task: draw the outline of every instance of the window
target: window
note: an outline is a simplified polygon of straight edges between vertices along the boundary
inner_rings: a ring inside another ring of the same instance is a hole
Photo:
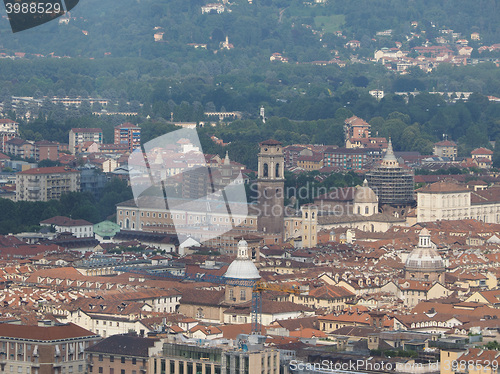
[[[125,370],[123,368],[121,371],[121,374],[125,374]]]
[[[99,367],[98,373],[101,374],[103,373],[103,367]]]
[[[121,358],[121,362],[122,364],[125,363],[125,357],[122,356]]]
[[[135,365],[136,365],[136,358],[132,358],[132,364]]]
[[[98,359],[99,361],[103,361],[103,355],[101,355],[103,354],[99,355]]]
[[[110,356],[109,359],[110,362],[114,362],[114,356]]]

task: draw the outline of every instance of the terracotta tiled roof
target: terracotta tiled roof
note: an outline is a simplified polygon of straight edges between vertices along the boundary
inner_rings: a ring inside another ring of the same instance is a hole
[[[41,341],[49,341],[82,337],[98,336],[97,335],[72,323],[58,326],[40,327],[42,326],[13,325],[15,324],[2,323],[0,326],[0,337],[5,338],[19,338],[36,340]]]
[[[479,147],[481,148],[473,149],[475,150],[471,151],[471,155],[492,155],[493,153],[494,152],[490,150],[483,147]]]

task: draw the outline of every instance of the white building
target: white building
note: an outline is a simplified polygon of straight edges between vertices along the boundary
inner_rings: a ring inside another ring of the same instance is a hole
[[[484,190],[472,191],[465,186],[452,181],[444,180],[421,188],[417,190],[417,222],[432,222],[440,220],[451,220],[474,219],[488,223],[500,223],[500,186],[494,186]]]
[[[76,238],[94,237],[93,227],[92,223],[85,220],[74,220],[70,218],[62,216],[56,216],[49,219],[40,222],[40,226],[53,226],[57,233],[61,233],[66,232],[72,233]]]

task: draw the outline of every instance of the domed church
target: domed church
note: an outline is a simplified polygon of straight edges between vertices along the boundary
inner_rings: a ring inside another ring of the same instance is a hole
[[[433,247],[429,231],[425,228],[423,228],[420,233],[418,246],[413,250],[406,260],[405,265],[405,279],[412,280],[444,283],[445,265],[443,260],[441,257]]]
[[[250,258],[248,251],[248,243],[243,239],[238,242],[238,252],[237,257],[229,266],[224,276],[227,280],[225,291],[225,302],[231,305],[245,303],[252,300],[252,287],[244,286],[241,285],[242,281],[256,281],[260,279],[260,275],[258,270]]]

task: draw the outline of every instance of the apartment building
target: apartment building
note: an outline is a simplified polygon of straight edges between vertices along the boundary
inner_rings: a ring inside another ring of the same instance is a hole
[[[103,134],[102,129],[98,128],[72,128],[69,133],[69,151],[73,154],[75,154],[76,146],[82,143],[87,142],[94,142],[98,144],[103,144]]]
[[[98,335],[73,324],[38,326],[20,325],[3,322],[0,326],[0,368],[2,372],[29,374],[57,374],[68,373],[81,374],[85,373],[86,365],[84,350],[94,344],[101,339]]]
[[[128,122],[117,126],[114,129],[114,145],[120,145],[124,144],[127,145],[129,150],[132,150],[140,146],[141,142],[141,128]]]
[[[0,145],[3,152],[5,152],[5,143],[9,140],[11,139],[19,136],[18,123],[10,119],[0,119],[0,138],[1,142]]]
[[[16,201],[48,201],[54,199],[59,199],[63,193],[80,191],[80,171],[66,167],[61,166],[57,167],[35,168],[16,173]]]

